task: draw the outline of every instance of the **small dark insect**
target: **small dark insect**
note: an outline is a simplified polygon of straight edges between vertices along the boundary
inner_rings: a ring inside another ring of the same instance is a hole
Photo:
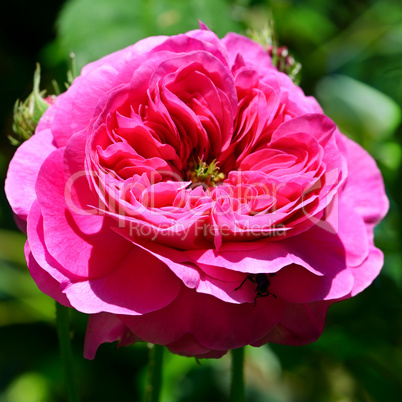
[[[248,278],[248,280],[249,280],[256,285],[255,290],[255,294],[254,305],[256,306],[257,297],[258,298],[267,296],[271,294],[274,298],[277,298],[277,296],[269,291],[268,288],[270,284],[270,280],[267,276],[272,277],[276,274],[249,274],[242,282],[238,287],[233,290],[237,290],[241,288]]]

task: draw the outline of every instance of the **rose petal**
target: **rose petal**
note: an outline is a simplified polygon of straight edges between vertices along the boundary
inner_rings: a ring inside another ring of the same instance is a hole
[[[375,162],[369,154],[357,144],[346,137],[342,136],[342,140],[346,147],[347,152],[346,156],[348,163],[348,177],[342,193],[342,199],[346,203],[350,205],[363,217],[365,222],[371,224],[377,224],[386,214],[389,207],[389,202],[385,192],[382,176]]]
[[[181,286],[180,282],[166,266],[148,253],[132,245],[130,252],[125,255],[120,255],[121,261],[110,273],[100,278],[81,281],[67,285],[63,290],[71,303],[77,310],[89,314],[108,312],[117,314],[140,315],[161,309],[172,302],[177,297]]]
[[[41,291],[49,296],[61,304],[68,307],[72,307],[66,296],[62,292],[60,288],[60,282],[55,279],[46,271],[38,263],[35,259],[30,251],[29,243],[26,241],[25,250],[25,255],[30,273],[32,277],[35,281],[38,287]]]
[[[38,199],[43,217],[44,240],[48,251],[65,269],[73,275],[93,278],[102,276],[113,270],[120,260],[131,249],[131,244],[112,230],[110,230],[110,226],[118,225],[107,218],[99,215],[79,215],[69,211],[65,198],[65,181],[63,163],[64,150],[60,149],[53,152],[42,165],[37,179],[36,188]],[[88,186],[87,191],[91,192]],[[114,250],[111,254],[109,250]]]
[[[383,265],[384,261],[383,253],[378,249],[374,247],[370,247],[368,258],[359,266],[353,268],[349,270],[353,276],[354,280],[354,285],[351,294],[352,297],[359,293],[368,287],[374,280],[378,276]]]
[[[37,176],[42,164],[49,154],[53,152],[56,148],[53,142],[53,137],[51,131],[47,129],[38,132],[20,146],[17,150],[10,164],[5,183],[5,191],[9,202],[15,214],[21,219],[26,221],[30,209],[32,204],[36,199],[35,184]]]
[[[252,343],[266,335],[279,321],[282,314],[283,304],[280,300],[269,297],[260,298],[256,304],[247,303],[238,305],[223,302],[211,296],[200,294],[183,287],[181,292],[175,300],[165,308],[143,316],[120,316],[121,320],[138,336],[151,342],[166,345],[177,341],[186,334],[192,334],[204,348],[222,351],[243,346]]]
[[[222,40],[223,44],[226,46],[228,53],[230,65],[233,65],[238,54],[240,54],[245,61],[250,65],[254,67],[259,71],[266,69],[271,69],[275,68],[272,66],[271,59],[266,50],[260,45],[250,39],[238,34],[234,33],[228,33]]]
[[[190,334],[186,334],[176,342],[171,343],[165,346],[172,352],[181,355],[190,357],[205,358],[219,358],[223,356],[227,351],[216,351],[212,350],[202,347],[194,336]]]
[[[324,328],[326,312],[331,302],[318,302],[312,303],[297,304],[289,303],[285,305],[280,323],[266,336],[260,339],[251,345],[255,346],[259,346],[270,342],[280,344],[286,344],[296,346],[307,344],[316,341],[321,334]]]
[[[102,343],[109,342],[119,341],[119,346],[127,346],[141,340],[131,332],[116,315],[106,313],[90,314],[86,332],[84,348],[84,357],[90,360],[94,359],[97,350]]]

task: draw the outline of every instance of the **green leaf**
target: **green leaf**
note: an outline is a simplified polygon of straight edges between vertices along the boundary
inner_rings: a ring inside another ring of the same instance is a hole
[[[401,108],[389,97],[375,89],[361,82],[349,77],[341,75],[332,75],[324,78],[317,84],[317,96],[326,114],[331,117],[343,132],[355,137],[362,143],[366,137],[377,140],[389,138],[401,121]]]

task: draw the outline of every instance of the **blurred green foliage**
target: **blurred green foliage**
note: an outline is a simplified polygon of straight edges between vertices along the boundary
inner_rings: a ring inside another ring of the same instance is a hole
[[[60,62],[59,56],[64,58],[66,53],[73,50],[77,58],[77,63],[79,67],[114,51],[130,45],[147,36],[160,35],[171,35],[197,28],[197,20],[208,21],[209,26],[220,35],[240,28],[230,17],[230,10],[226,1],[209,0],[201,2],[197,0],[184,1],[178,0],[153,0],[149,1],[133,0],[99,0],[95,2],[91,0],[70,0],[64,7],[57,22],[57,26],[59,34],[57,40],[45,50],[47,59],[55,63]]]
[[[354,298],[331,307],[323,335],[316,343],[302,347],[271,345],[258,349],[246,348],[247,400],[256,402],[399,401],[402,390],[402,251],[401,233],[402,179],[401,116],[402,94],[402,6],[399,0],[331,0],[324,2],[317,0],[208,0],[204,1],[156,0],[104,0],[36,1],[23,0],[5,5],[0,20],[0,147],[0,174],[4,182],[8,163],[15,149],[7,141],[11,126],[12,109],[16,99],[30,94],[35,61],[41,62],[43,82],[52,93],[51,79],[55,77],[61,86],[65,80],[70,51],[75,53],[78,67],[149,35],[169,35],[196,28],[200,19],[221,36],[228,31],[243,32],[263,30],[272,14],[279,44],[287,46],[303,67],[301,85],[307,94],[317,96],[325,111],[345,133],[363,145],[376,159],[384,175],[391,204],[390,213],[377,230],[376,243],[385,253],[385,266],[380,276],[369,289]],[[55,328],[53,301],[38,290],[29,275],[23,255],[25,236],[17,231],[3,191],[0,201],[0,402],[53,402],[66,401]],[[144,343],[116,350],[116,345],[102,345],[94,362],[81,358],[86,321],[85,315],[72,311],[72,336],[78,383],[82,401],[141,400],[149,349]],[[162,401],[223,401],[228,398],[230,358],[200,362],[166,353]]]

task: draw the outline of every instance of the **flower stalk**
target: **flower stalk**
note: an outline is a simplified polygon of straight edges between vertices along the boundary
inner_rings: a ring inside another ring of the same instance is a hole
[[[162,384],[162,379],[163,357],[164,347],[160,345],[152,345],[151,347],[148,376],[147,381],[145,393],[145,402],[157,402],[159,401]]]
[[[75,379],[71,344],[69,326],[69,309],[56,301],[56,315],[57,329],[63,367],[66,387],[67,388],[68,402],[79,402],[77,386]]]
[[[241,348],[231,350],[231,354],[232,361],[231,368],[231,381],[230,398],[230,402],[245,402],[245,395],[244,372],[244,347]]]

